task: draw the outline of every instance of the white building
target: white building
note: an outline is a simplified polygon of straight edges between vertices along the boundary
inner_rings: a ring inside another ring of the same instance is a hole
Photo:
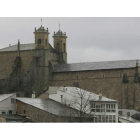
[[[108,123],[114,122],[118,122],[118,101],[107,98],[100,95],[98,95],[94,93],[89,92],[79,88],[73,87],[64,87],[56,88],[56,86],[54,91],[53,87],[50,87],[48,92],[49,96],[49,98],[58,102],[60,102],[64,104],[68,105],[76,109],[81,110],[86,113],[91,115],[97,118],[96,121],[97,122],[110,122]],[[81,109],[81,103],[83,107]],[[52,91],[54,92],[51,92]]]
[[[16,93],[12,93],[14,94],[1,94],[0,97],[0,114],[16,114],[16,100],[13,98],[16,98]]]

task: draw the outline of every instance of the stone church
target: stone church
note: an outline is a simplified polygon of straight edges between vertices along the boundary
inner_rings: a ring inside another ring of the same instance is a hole
[[[133,109],[140,110],[140,80],[139,73],[140,69],[139,60],[106,61],[100,62],[75,63],[69,64],[67,62],[67,42],[66,44],[67,37],[66,33],[61,31],[54,32],[53,39],[53,48],[49,41],[49,32],[48,27],[46,30],[41,24],[40,28],[34,30],[35,42],[27,44],[21,44],[18,40],[18,44],[7,47],[0,50],[0,94],[5,93],[11,93],[15,92],[23,96],[31,96],[32,93],[35,93],[37,97],[39,95],[47,90],[49,86],[74,86],[99,94],[99,93],[106,97],[114,99],[119,101],[119,108]]]

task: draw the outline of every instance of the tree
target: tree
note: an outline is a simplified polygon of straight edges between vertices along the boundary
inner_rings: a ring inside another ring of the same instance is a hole
[[[93,118],[93,114],[91,114],[90,101],[95,98],[95,95],[82,89],[78,88],[74,87],[76,88],[73,88],[73,92],[72,90],[70,94],[73,95],[70,97],[72,98],[66,101],[69,106],[75,109],[72,113],[71,111],[71,115],[77,117],[77,118],[79,121],[80,122],[84,122],[93,121],[94,117]]]

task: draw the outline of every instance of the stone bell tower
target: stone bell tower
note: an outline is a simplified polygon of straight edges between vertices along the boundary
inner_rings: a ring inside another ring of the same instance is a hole
[[[36,30],[36,26],[35,29],[35,33],[34,31],[35,37],[35,49],[48,49],[49,47],[49,34],[48,27],[46,30],[43,26],[42,28],[42,24],[40,28]]]
[[[66,32],[63,33],[60,29],[60,24],[59,26],[59,30],[56,34],[55,31],[53,36],[54,40],[54,48],[58,54],[59,56],[59,63],[67,63],[67,49],[66,38],[67,40]]]

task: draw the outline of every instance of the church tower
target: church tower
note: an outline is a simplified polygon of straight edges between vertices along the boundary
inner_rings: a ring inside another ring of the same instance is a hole
[[[42,28],[42,24],[40,28],[36,30],[36,26],[35,29],[35,33],[34,31],[35,37],[35,49],[48,49],[49,47],[49,34],[48,27],[46,30],[43,26]]]
[[[67,51],[66,42],[67,37],[65,31],[64,33],[60,30],[60,26],[59,28],[59,30],[56,34],[55,31],[53,36],[54,40],[54,47],[55,51],[59,54],[59,58],[60,62],[58,63],[67,63],[67,53],[66,49]]]

